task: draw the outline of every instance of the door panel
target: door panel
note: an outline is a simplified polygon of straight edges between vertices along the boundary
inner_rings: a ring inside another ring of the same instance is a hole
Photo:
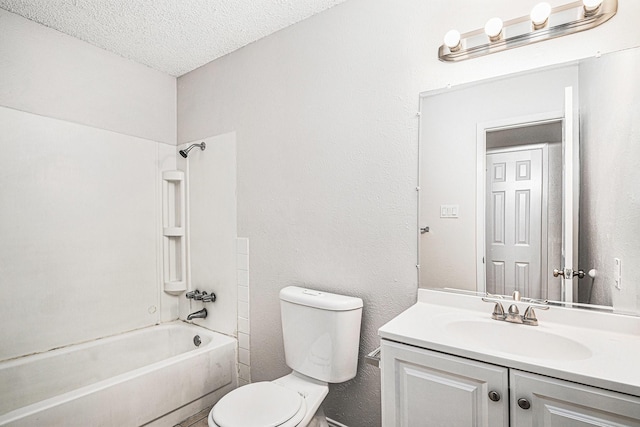
[[[495,152],[487,154],[487,205],[486,221],[487,232],[486,247],[487,279],[487,291],[494,294],[511,295],[515,289],[529,297],[542,298],[541,280],[542,256],[542,211],[543,159],[542,148]]]
[[[383,340],[381,356],[382,380],[382,414],[384,427],[493,427],[508,426],[508,372],[506,368],[456,357]],[[488,399],[491,391],[498,393],[499,399],[495,401]]]

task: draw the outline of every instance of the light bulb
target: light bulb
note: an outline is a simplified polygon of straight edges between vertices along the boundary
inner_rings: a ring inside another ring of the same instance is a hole
[[[484,29],[486,34],[491,41],[496,41],[500,39],[502,34],[503,26],[503,22],[499,17],[495,17],[488,20],[486,24]]]
[[[451,52],[455,52],[461,49],[461,36],[458,30],[452,29],[445,34],[444,39],[444,44],[448,47]]]
[[[533,28],[537,30],[546,26],[548,22],[548,19],[551,13],[551,8],[550,4],[546,2],[542,2],[537,4],[531,11],[530,16],[533,26]]]
[[[590,16],[596,14],[599,9],[603,1],[604,0],[583,0],[584,10],[585,17],[586,16]]]

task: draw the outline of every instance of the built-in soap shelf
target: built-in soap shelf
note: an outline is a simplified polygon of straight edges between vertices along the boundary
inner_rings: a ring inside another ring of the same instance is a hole
[[[164,171],[162,175],[162,187],[163,211],[162,220],[163,248],[163,273],[164,291],[171,294],[179,294],[187,290],[186,271],[186,259],[185,220],[186,216],[185,207],[185,188],[184,171]]]

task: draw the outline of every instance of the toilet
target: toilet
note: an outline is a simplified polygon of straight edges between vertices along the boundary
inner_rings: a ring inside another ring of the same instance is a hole
[[[355,378],[357,367],[361,318],[363,304],[360,298],[345,296],[292,286],[280,290],[281,314],[286,363],[294,372],[272,381],[252,383],[236,389],[224,396],[211,410],[208,417],[208,427],[315,427],[328,426],[320,405],[329,391],[328,383],[340,383]]]

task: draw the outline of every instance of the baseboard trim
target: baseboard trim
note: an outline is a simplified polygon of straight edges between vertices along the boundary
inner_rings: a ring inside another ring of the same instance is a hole
[[[326,418],[329,427],[349,427],[345,425],[329,418]]]

